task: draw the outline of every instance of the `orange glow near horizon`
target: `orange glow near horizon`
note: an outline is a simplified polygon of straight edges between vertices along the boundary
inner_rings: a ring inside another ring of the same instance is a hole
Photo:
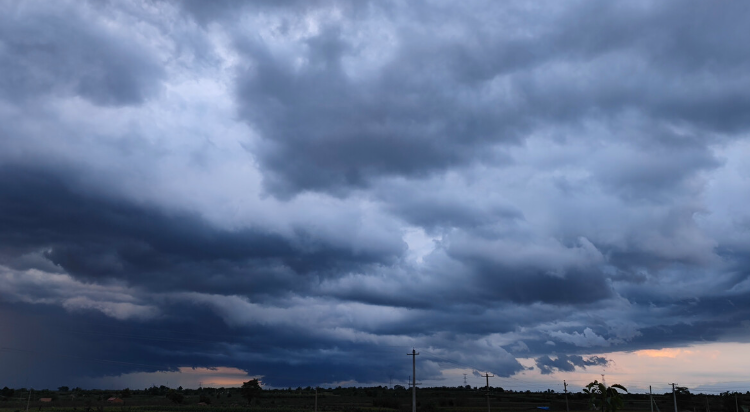
[[[186,375],[193,375],[203,383],[203,386],[214,387],[231,387],[240,386],[250,378],[246,372],[236,368],[225,367],[209,368],[201,368],[179,367],[179,373]]]
[[[579,368],[572,372],[560,372],[544,375],[537,369],[533,358],[518,359],[524,366],[535,368],[514,375],[526,381],[537,381],[543,390],[542,382],[546,382],[549,388],[562,389],[562,380],[565,379],[573,390],[578,390],[595,379],[601,380],[601,374],[605,374],[606,384],[621,383],[632,392],[647,393],[651,384],[655,393],[672,391],[667,382],[678,382],[696,392],[704,390],[715,393],[725,390],[737,390],[746,391],[748,380],[746,371],[750,369],[750,358],[747,354],[750,347],[747,343],[705,343],[678,348],[664,348],[657,350],[644,350],[629,352],[592,353],[583,356],[602,356],[610,360],[610,364],[605,367],[599,366],[590,366],[585,369]],[[526,385],[510,381],[508,386],[512,389],[521,388]]]
[[[690,355],[696,352],[684,349],[674,348],[665,348],[657,350],[644,350],[632,352],[638,356],[644,356],[656,358],[676,358],[682,355]]]
[[[97,379],[90,384],[91,387],[100,387],[106,389],[114,389],[127,387],[136,388],[164,385],[174,388],[181,386],[185,388],[212,387],[240,387],[242,383],[259,376],[250,375],[245,371],[237,368],[227,367],[204,368],[180,367],[178,371],[160,372],[139,372],[101,378]]]
[[[495,377],[494,385],[515,390],[563,390],[563,379],[568,382],[568,390],[579,391],[588,383],[604,374],[607,384],[622,383],[631,393],[647,393],[652,385],[654,394],[672,391],[667,382],[678,382],[695,393],[703,392],[718,393],[727,390],[748,390],[744,387],[749,383],[746,370],[750,370],[749,344],[743,343],[707,343],[687,347],[607,353],[593,352],[583,356],[602,356],[611,361],[607,366],[590,366],[570,372],[559,372],[543,375],[537,367],[534,358],[518,358],[519,362],[527,369],[511,377]],[[238,387],[250,379],[262,377],[237,368],[229,367],[203,368],[180,367],[177,371],[144,373],[140,372],[93,379],[86,387],[106,389],[145,388],[155,385],[165,385],[171,387],[196,388],[200,385],[207,387]],[[472,386],[484,385],[484,381],[473,375],[473,370],[461,368],[443,369],[443,380],[422,382],[425,386],[457,385],[463,383],[464,374],[468,374]],[[356,381],[337,382],[334,386],[362,385]]]

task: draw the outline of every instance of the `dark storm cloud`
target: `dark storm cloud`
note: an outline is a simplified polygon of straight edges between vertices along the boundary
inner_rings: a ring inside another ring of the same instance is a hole
[[[31,1],[4,4],[0,16],[0,159],[0,323],[17,318],[0,337],[0,346],[46,353],[45,342],[57,342],[58,362],[43,373],[13,358],[13,366],[52,387],[79,379],[192,366],[241,368],[275,386],[304,386],[330,382],[381,383],[411,374],[406,351],[421,350],[418,375],[435,382],[450,380],[440,371],[457,367],[507,376],[526,370],[516,357],[532,358],[543,374],[609,365],[607,358],[589,355],[729,340],[747,342],[749,256],[745,144],[750,118],[747,36],[749,7],[740,3],[719,7],[696,2],[554,4],[389,2],[290,1],[242,3],[183,1],[174,2],[37,4]]]
[[[259,293],[267,290],[296,288],[313,279],[304,276],[332,276],[364,264],[384,263],[397,258],[400,251],[397,247],[392,256],[370,254],[366,251],[348,251],[329,246],[301,228],[298,234],[301,239],[287,239],[277,234],[249,229],[232,231],[214,228],[197,216],[168,213],[101,196],[70,185],[73,178],[60,171],[46,171],[7,166],[0,168],[0,243],[5,263],[13,267],[21,268],[28,265],[28,260],[13,258],[42,250],[48,260],[74,276],[93,281],[98,279],[119,278],[135,284],[159,289]]]
[[[680,123],[691,129],[679,138],[663,137],[650,128],[632,141],[651,142],[687,160],[658,167],[670,169],[665,174],[655,169],[651,179],[612,175],[609,179],[627,179],[633,183],[611,183],[634,196],[652,184],[663,188],[693,171],[697,164],[716,165],[704,149],[711,135],[740,130],[748,125],[746,96],[736,92],[748,85],[741,74],[748,63],[748,51],[737,48],[734,40],[746,6],[723,9],[700,5],[686,8],[682,3],[666,2],[656,6],[595,5],[587,3],[579,9],[549,17],[552,27],[529,27],[533,35],[521,38],[481,26],[474,32],[461,25],[472,21],[474,10],[460,7],[455,10],[406,8],[405,14],[424,12],[424,18],[449,21],[460,34],[448,40],[428,36],[418,29],[384,19],[384,24],[393,26],[397,43],[381,57],[374,68],[346,69],[346,59],[360,59],[364,46],[352,44],[345,26],[333,22],[306,38],[294,57],[274,54],[270,44],[242,36],[237,40],[249,68],[237,74],[240,112],[264,139],[259,153],[269,188],[278,193],[368,186],[374,177],[395,175],[417,177],[477,161],[498,162],[488,151],[495,145],[515,145],[541,125],[577,125],[586,121],[622,123],[634,113],[659,128]],[[722,27],[705,37],[695,35],[706,23]]]
[[[503,120],[493,107],[465,107],[445,90],[441,90],[432,83],[425,82],[415,66],[400,64],[371,81],[348,79],[341,66],[341,59],[349,49],[339,30],[329,29],[308,42],[310,71],[297,72],[274,58],[263,45],[253,44],[244,46],[253,66],[249,73],[240,73],[239,98],[242,103],[242,112],[260,132],[265,139],[260,153],[262,162],[268,170],[267,181],[269,188],[279,193],[292,193],[308,189],[318,190],[367,186],[372,175],[423,176],[429,172],[453,165],[465,163],[483,154],[472,143],[487,139],[499,129]],[[462,135],[461,141],[454,140],[457,135]]]
[[[82,97],[95,104],[116,106],[138,104],[158,91],[164,72],[156,55],[142,44],[137,37],[115,25],[107,26],[91,19],[85,4],[74,7],[66,4],[44,5],[20,2],[9,2],[4,4],[0,26],[0,65],[3,69],[3,75],[0,81],[0,96],[8,100],[17,101],[57,95]]]
[[[550,374],[556,371],[567,372],[572,372],[577,367],[584,369],[588,366],[607,366],[609,362],[606,358],[597,356],[586,358],[580,356],[574,355],[569,356],[565,355],[560,355],[553,359],[545,355],[535,360],[537,368],[539,368],[542,374]]]
[[[77,387],[84,377],[100,377],[126,373],[176,370],[178,366],[199,367],[229,366],[247,370],[262,376],[265,384],[278,387],[293,386],[307,386],[314,382],[321,383],[354,380],[361,382],[383,382],[390,378],[403,382],[411,372],[411,366],[403,361],[405,353],[411,350],[406,346],[384,346],[344,342],[324,336],[307,335],[305,340],[298,339],[299,331],[260,326],[245,328],[230,328],[211,313],[189,305],[175,307],[175,314],[181,314],[168,320],[157,320],[147,325],[137,322],[124,321],[113,324],[111,320],[94,313],[75,313],[64,315],[52,308],[38,305],[11,305],[0,303],[0,314],[23,313],[3,323],[3,327],[19,331],[11,341],[3,341],[4,350],[0,352],[15,387],[24,386],[29,376],[43,370],[45,378],[36,380],[36,385],[53,388],[62,383]],[[446,360],[441,353],[424,352],[419,360],[418,374],[424,379],[442,379],[438,366],[455,367],[456,358]],[[515,359],[496,359],[494,368],[505,377],[520,369]],[[54,349],[47,344],[51,341],[55,342]]]
[[[477,297],[487,299],[488,301],[505,300],[528,304],[536,302],[544,302],[552,304],[584,304],[599,301],[611,296],[612,292],[603,273],[594,271],[569,271],[563,276],[537,271],[522,271],[499,267],[482,267],[482,272],[477,282],[481,286],[476,289]]]

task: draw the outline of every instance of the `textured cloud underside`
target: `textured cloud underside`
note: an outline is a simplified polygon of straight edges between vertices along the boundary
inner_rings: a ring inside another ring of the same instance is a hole
[[[542,374],[608,365],[608,359],[590,354],[685,345],[700,341],[746,341],[750,291],[747,267],[750,254],[750,177],[748,131],[750,127],[750,53],[742,40],[750,37],[750,6],[676,2],[493,3],[288,1],[246,3],[182,1],[112,3],[11,1],[0,5],[0,303],[1,346],[42,352],[41,342],[57,341],[62,362],[37,380],[46,386],[75,385],[74,379],[190,366],[239,368],[278,386],[332,382],[385,382],[388,376],[405,379],[404,350],[423,349],[420,376],[439,381],[446,369],[460,367],[509,376],[525,369],[515,358],[533,358]],[[117,353],[121,364],[75,363],[74,358],[111,359]],[[288,377],[301,374],[310,378],[299,383]]]

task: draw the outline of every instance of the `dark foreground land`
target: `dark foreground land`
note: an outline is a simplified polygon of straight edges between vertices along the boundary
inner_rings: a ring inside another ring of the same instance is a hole
[[[311,388],[261,390],[260,395],[249,401],[243,397],[239,388],[172,389],[156,386],[142,390],[66,390],[32,390],[30,398],[28,389],[4,389],[0,401],[0,412],[27,411],[42,412],[246,412],[272,412],[315,411],[316,391]],[[411,391],[397,385],[395,389],[373,387],[317,389],[317,411],[336,411],[411,412]],[[448,411],[465,412],[487,411],[487,394],[483,388],[451,387],[417,389],[418,412]],[[489,397],[491,410],[513,412],[567,411],[565,394],[550,391],[542,392],[504,391],[500,388],[491,388]],[[750,405],[750,394],[727,393],[719,395],[707,395],[679,394],[677,403],[679,411],[700,412],[748,412],[743,406]],[[625,394],[622,412],[651,411],[648,394]],[[592,410],[587,397],[584,393],[569,393],[568,399],[569,410],[575,412]],[[674,412],[672,394],[654,395],[655,404],[654,411]]]

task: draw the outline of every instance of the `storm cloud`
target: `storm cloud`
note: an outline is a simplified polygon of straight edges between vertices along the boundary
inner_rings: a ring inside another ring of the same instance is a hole
[[[576,367],[585,368],[587,366],[605,366],[609,363],[606,358],[595,356],[585,359],[581,356],[575,355],[568,356],[564,355],[558,356],[555,360],[546,355],[536,359],[536,365],[540,370],[542,374],[552,374],[555,370],[562,371],[573,371]]]
[[[342,2],[268,2],[135,1],[126,3],[9,1],[0,5],[0,300],[0,377],[13,386],[73,386],[133,372],[177,371],[185,367],[234,367],[275,386],[401,383],[411,372],[405,353],[418,349],[418,375],[431,384],[459,384],[449,370],[486,371],[507,379],[532,367],[542,374],[611,367],[606,353],[691,345],[698,342],[748,342],[750,225],[749,201],[750,53],[742,40],[749,38],[750,5],[691,2],[596,2],[558,3]],[[46,367],[31,360],[47,352],[56,360]]]

